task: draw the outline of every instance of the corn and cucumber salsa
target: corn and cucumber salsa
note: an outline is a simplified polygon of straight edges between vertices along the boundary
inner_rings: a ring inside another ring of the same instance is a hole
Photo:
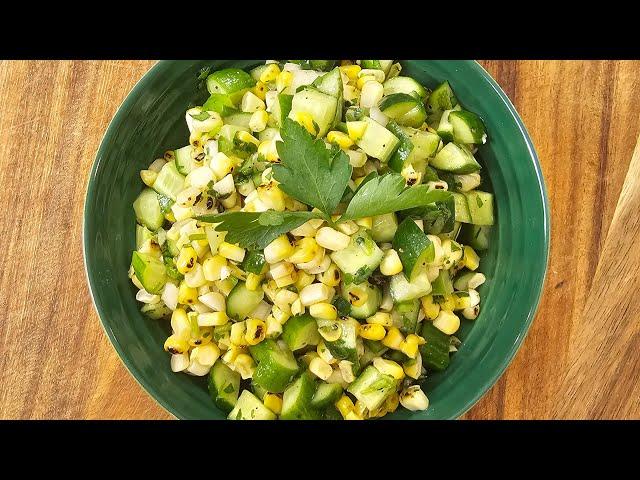
[[[427,87],[402,73],[402,64],[389,60],[272,60],[249,71],[232,68],[209,72],[206,81],[209,97],[203,105],[186,110],[188,145],[167,152],[139,173],[146,187],[132,205],[137,219],[136,244],[129,273],[145,315],[157,321],[170,321],[172,332],[164,344],[172,372],[207,377],[212,404],[233,419],[336,419],[359,420],[381,417],[401,407],[413,411],[428,409],[428,396],[421,385],[430,373],[445,370],[462,342],[455,336],[462,322],[477,319],[480,308],[479,286],[485,282],[478,253],[488,248],[494,218],[492,194],[484,190],[476,148],[488,140],[482,119],[459,103],[449,82]]]

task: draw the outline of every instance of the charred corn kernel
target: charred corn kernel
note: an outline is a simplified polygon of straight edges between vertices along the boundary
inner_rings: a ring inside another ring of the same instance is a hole
[[[246,278],[245,285],[248,290],[255,291],[259,288],[262,281],[264,277],[263,275],[259,275],[252,273],[248,273]]]
[[[179,272],[183,274],[190,272],[195,266],[197,261],[197,254],[195,250],[190,246],[186,246],[181,249],[179,253],[178,257],[176,261],[176,266]]]
[[[254,144],[256,147],[260,145],[260,141],[253,136],[249,133],[245,131],[240,131],[236,133],[236,138],[241,141],[241,142]]]
[[[360,337],[370,340],[375,340],[373,341],[382,340],[386,335],[386,330],[382,325],[374,323],[368,323],[366,324],[360,324],[359,326],[358,333]]]
[[[198,129],[194,129],[190,134],[189,141],[190,145],[191,145],[196,149],[197,149],[201,148],[203,143],[201,140],[204,132],[203,131]]]
[[[323,273],[318,275],[318,280],[322,283],[328,286],[333,287],[339,285],[341,278],[341,274],[339,269],[335,263],[331,263],[330,267]]]
[[[170,335],[166,340],[164,344],[164,350],[172,354],[181,354],[187,352],[189,349],[189,344],[185,339],[181,338],[176,335]]]
[[[316,234],[316,240],[317,244],[327,249],[335,251],[344,249],[348,246],[351,240],[349,236],[330,227],[321,227]]]
[[[337,409],[345,419],[350,412],[354,412],[355,406],[353,402],[347,395],[343,395],[335,404],[336,409]]]
[[[266,325],[266,338],[275,338],[281,335],[283,331],[282,324],[271,315],[269,315],[265,321]]]
[[[264,83],[274,82],[277,78],[281,72],[279,67],[277,63],[272,63],[265,68],[260,76],[259,80]]]
[[[377,81],[376,80],[375,76],[371,75],[364,75],[359,77],[356,84],[359,89],[362,90],[364,86],[367,82],[373,81]]]
[[[452,335],[459,329],[460,325],[460,321],[459,317],[450,311],[441,310],[437,317],[433,322],[434,326],[444,333],[448,335]]]
[[[285,198],[283,193],[274,181],[271,181],[257,187],[257,195],[259,199],[267,208],[279,211],[285,211]]]
[[[279,155],[277,151],[276,142],[273,140],[266,140],[261,142],[259,146],[257,151],[259,156],[270,162],[275,162],[279,159]]]
[[[296,263],[305,263],[310,261],[314,258],[317,253],[318,249],[318,245],[315,239],[311,237],[303,237],[295,242],[294,251],[292,255],[288,259],[289,262]]]
[[[479,314],[480,309],[480,305],[476,305],[476,306],[463,309],[462,311],[462,315],[463,315],[465,319],[471,320],[475,320]]]
[[[480,259],[478,255],[472,247],[468,246],[464,246],[463,265],[467,268],[472,271],[476,270],[478,268]]]
[[[412,385],[402,391],[399,397],[400,404],[405,408],[411,411],[419,411],[428,409],[429,402],[427,397],[418,385]]]
[[[365,228],[369,230],[371,230],[373,225],[373,221],[372,217],[366,217],[355,220],[356,224]]]
[[[276,88],[279,93],[287,87],[291,85],[293,78],[293,74],[289,71],[283,71],[277,76],[276,83]]]
[[[382,341],[382,344],[392,349],[396,350],[400,350],[402,343],[404,339],[403,335],[397,327],[389,328],[385,337]]]
[[[230,340],[232,344],[239,346],[246,345],[247,343],[245,338],[246,330],[246,324],[245,320],[240,322],[234,323],[231,327],[230,336]]]
[[[282,325],[286,323],[286,321],[291,317],[290,313],[283,309],[282,309],[276,305],[274,305],[271,312],[272,316]]]
[[[268,113],[264,110],[260,110],[253,113],[249,121],[249,128],[254,132],[262,132],[266,128],[269,117]]]
[[[282,398],[279,394],[267,392],[263,398],[263,402],[266,407],[274,413],[278,415],[281,413],[282,407],[282,402],[283,404]]]
[[[390,313],[384,312],[379,311],[372,316],[367,318],[366,322],[369,324],[375,324],[380,325],[384,327],[393,327],[393,320]]]
[[[254,361],[252,357],[245,353],[240,353],[235,359],[233,363],[234,370],[240,374],[243,380],[252,378],[256,366]]]
[[[159,173],[152,170],[141,170],[140,172],[140,176],[143,182],[146,186],[152,187]]]
[[[358,78],[358,74],[361,70],[361,67],[358,65],[345,65],[339,67],[340,71],[344,73],[349,79],[350,80],[355,80]]]
[[[307,112],[300,111],[295,114],[295,121],[301,125],[313,136],[317,135],[316,128],[314,124],[313,117]]]
[[[232,172],[235,166],[235,162],[223,152],[217,152],[213,157],[210,162],[212,171],[213,171],[217,179],[222,179],[227,175]]]
[[[309,274],[309,273],[299,269],[298,273],[298,277],[295,283],[295,286],[298,292],[302,291],[305,287],[313,283],[315,279],[314,275]]]
[[[380,270],[383,275],[387,276],[391,276],[395,275],[399,273],[404,269],[398,254],[394,249],[390,249],[385,252],[384,256],[380,265]]]
[[[420,378],[422,367],[422,359],[419,351],[416,355],[416,357],[408,360],[403,363],[403,368],[406,375],[411,378],[416,379]]]
[[[246,252],[245,249],[233,244],[226,242],[222,242],[218,249],[218,254],[223,257],[230,260],[237,262],[241,262],[244,258]]]
[[[266,325],[264,321],[256,318],[249,318],[246,322],[246,328],[245,339],[248,345],[256,345],[262,341],[263,341],[266,335]]]
[[[335,306],[329,303],[323,302],[313,304],[309,308],[309,314],[315,318],[317,318],[329,320],[333,320],[337,319],[337,310]]]
[[[190,331],[191,327],[185,310],[181,308],[177,308],[173,312],[171,318],[171,324],[172,330],[174,335],[178,337],[186,340],[190,338]]]
[[[346,150],[352,147],[354,144],[353,140],[346,134],[342,132],[338,131],[330,131],[327,135],[326,139],[330,143],[335,144],[342,148]]]
[[[294,253],[294,248],[286,234],[278,237],[265,247],[264,251],[265,259],[269,264],[274,264],[286,259]]]
[[[204,260],[202,266],[205,279],[212,282],[220,280],[222,273],[222,269],[228,266],[227,259],[219,255],[215,255]]]
[[[356,121],[347,123],[348,135],[354,142],[358,142],[363,136],[365,132],[368,125],[367,122],[361,121]]]
[[[421,344],[424,344],[424,339],[414,334],[409,334],[402,343],[400,347],[400,351],[404,353],[408,358],[415,359],[418,353],[418,349]]]
[[[326,346],[323,340],[322,340],[318,343],[316,351],[318,354],[320,358],[321,358],[326,362],[330,364],[336,363],[337,361],[332,355],[328,348]]]
[[[183,281],[180,284],[178,291],[178,304],[185,304],[192,305],[196,303],[198,299],[198,291],[196,288],[190,287]]]
[[[456,297],[452,295],[445,295],[439,303],[440,307],[441,310],[448,311],[450,312],[454,310],[456,306]]]
[[[302,304],[300,299],[298,299],[292,303],[291,308],[291,314],[294,315],[298,315],[303,313],[305,309],[304,308]]]
[[[266,98],[266,94],[268,90],[268,86],[264,83],[266,82],[258,81],[255,86],[251,89],[251,91],[255,96],[264,101]]]
[[[192,349],[191,358],[194,359],[201,365],[209,367],[213,366],[213,365],[220,356],[220,350],[216,344],[212,343],[207,343],[209,344],[199,346]]]
[[[204,327],[209,326],[219,326],[224,325],[228,323],[229,319],[226,313],[218,311],[219,312],[214,312],[200,313],[197,320],[199,325]]]
[[[321,379],[325,380],[329,378],[333,372],[331,365],[318,356],[314,358],[311,361],[309,365],[309,370],[315,375]]]
[[[359,307],[363,305],[367,302],[368,298],[368,291],[365,285],[351,285],[348,289],[348,301],[352,306]]]
[[[381,357],[377,357],[373,359],[373,365],[380,373],[392,376],[394,378],[397,380],[402,380],[405,375],[404,371],[401,365],[394,361],[385,359]]]
[[[347,414],[344,418],[346,420],[364,420],[363,418],[354,411],[352,411],[348,413]]]
[[[428,295],[421,298],[422,309],[427,319],[431,320],[435,320],[438,315],[440,311],[440,305],[434,302],[432,295]]]

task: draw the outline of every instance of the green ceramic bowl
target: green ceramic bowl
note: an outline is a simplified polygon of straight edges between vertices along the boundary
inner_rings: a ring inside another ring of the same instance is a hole
[[[403,419],[451,419],[461,416],[495,383],[510,362],[526,334],[538,305],[547,266],[549,239],[549,216],[544,184],[534,148],[523,124],[507,96],[480,65],[472,61],[405,61],[403,72],[432,87],[447,78],[464,107],[481,115],[487,126],[489,142],[480,149],[484,177],[488,178],[496,197],[497,219],[490,248],[483,257],[480,267],[488,279],[481,289],[483,310],[475,322],[464,321],[459,335],[464,343],[445,372],[431,376],[425,384],[431,407],[423,412],[409,412],[402,409],[388,418]],[[208,94],[196,88],[196,75],[204,65],[216,69],[234,66],[242,68],[257,65],[259,61],[237,61],[163,61],[154,66],[138,83],[119,108],[104,137],[90,175],[84,213],[84,257],[92,296],[106,332],[125,365],[146,391],[171,413],[180,419],[220,419],[225,417],[209,400],[204,379],[170,372],[169,356],[163,350],[163,344],[170,330],[169,321],[151,321],[143,316],[135,299],[135,290],[127,275],[135,239],[135,220],[132,203],[142,188],[138,172],[168,149],[183,146],[189,138],[183,115],[189,105],[202,103]]]

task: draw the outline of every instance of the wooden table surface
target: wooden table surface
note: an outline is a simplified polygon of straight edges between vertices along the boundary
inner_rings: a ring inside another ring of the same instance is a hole
[[[463,418],[471,419],[576,418],[640,418],[640,274],[640,221],[637,213],[640,207],[640,148],[631,162],[640,130],[640,62],[604,61],[482,61],[483,66],[494,76],[519,110],[539,154],[550,201],[552,231],[550,261],[541,305],[531,330],[510,367],[493,388]],[[82,210],[88,174],[101,137],[118,106],[153,61],[0,61],[0,240],[0,365],[0,418],[42,419],[47,418],[162,419],[173,418],[142,390],[121,363],[103,331],[91,301],[84,273],[81,242]]]

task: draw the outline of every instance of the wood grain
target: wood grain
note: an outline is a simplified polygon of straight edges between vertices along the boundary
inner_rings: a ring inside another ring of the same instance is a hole
[[[463,418],[639,418],[638,367],[640,356],[636,318],[640,307],[633,294],[637,279],[631,273],[640,256],[630,247],[640,231],[632,216],[638,201],[637,186],[628,182],[619,205],[618,200],[640,128],[640,62],[484,61],[483,65],[504,88],[523,118],[541,159],[552,210],[552,238],[549,271],[539,313],[518,355],[498,384]],[[0,211],[0,265],[0,311],[5,313],[0,325],[0,418],[171,418],[129,376],[104,334],[90,300],[83,267],[81,245],[81,215],[88,173],[105,127],[128,92],[153,61],[0,61],[0,203],[6,207]],[[593,361],[586,351],[612,359],[593,376]],[[628,272],[629,288],[607,291],[604,287],[622,279],[622,271]],[[597,318],[580,315],[585,311],[604,312]],[[618,272],[611,271],[613,258],[618,258]],[[574,406],[557,410],[564,401]],[[626,362],[613,362],[624,354]]]

